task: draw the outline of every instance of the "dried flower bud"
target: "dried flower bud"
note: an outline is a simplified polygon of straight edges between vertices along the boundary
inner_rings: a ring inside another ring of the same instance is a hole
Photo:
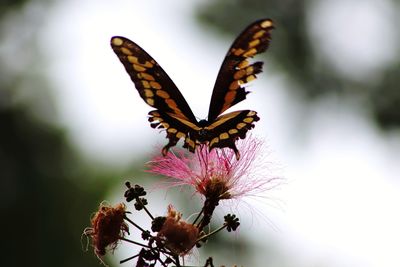
[[[107,249],[115,249],[120,238],[124,236],[129,230],[127,225],[124,221],[125,209],[125,205],[121,203],[113,207],[107,204],[102,203],[96,213],[91,220],[91,227],[85,229],[84,234],[92,238],[92,244],[94,248],[95,254],[100,257],[105,255]]]
[[[228,232],[235,231],[239,226],[240,225],[239,218],[238,218],[233,214],[226,214],[228,215],[224,216],[225,223],[227,226],[227,230]]]
[[[129,202],[141,196],[145,196],[146,194],[146,192],[142,186],[136,185],[133,187],[131,187],[131,185],[129,181],[128,181],[124,183],[128,189],[125,191],[124,196],[125,197],[127,202]]]
[[[178,212],[170,205],[168,207],[168,213],[160,231],[159,231],[157,236],[161,238],[165,241],[165,246],[173,252],[179,255],[185,255],[195,246],[197,238],[199,233],[197,227],[182,220],[181,217],[182,215]]]

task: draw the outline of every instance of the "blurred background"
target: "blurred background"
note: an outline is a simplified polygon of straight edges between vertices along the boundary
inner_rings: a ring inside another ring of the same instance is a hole
[[[253,132],[265,139],[277,165],[281,165],[286,183],[274,194],[252,203],[253,215],[241,217],[241,230],[236,234],[221,233],[208,245],[194,254],[189,261],[202,265],[206,256],[214,256],[216,265],[271,266],[353,266],[400,266],[399,250],[400,244],[400,42],[400,2],[393,0],[355,0],[297,1],[291,0],[147,1],[63,0],[54,1],[26,0],[3,0],[0,4],[0,148],[2,251],[1,266],[100,266],[92,251],[84,252],[86,241],[80,236],[101,200],[114,204],[122,199],[123,183],[126,179],[151,187],[158,179],[146,174],[144,165],[167,141],[164,136],[149,127],[146,116],[150,109],[138,95],[131,81],[109,45],[110,36],[122,35],[136,42],[152,55],[176,83],[198,117],[205,118],[214,82],[222,60],[233,39],[251,22],[260,18],[272,18],[276,24],[270,49],[257,58],[265,61],[264,72],[248,87],[253,93],[236,108],[250,108],[259,112],[261,118]],[[153,190],[149,197],[151,208],[157,216],[165,213],[165,203],[171,200],[178,209],[193,212],[187,201],[189,194],[181,198],[172,191]],[[133,246],[124,246],[105,261],[114,266],[119,266],[118,261],[135,254]],[[133,261],[121,266],[135,266]]]

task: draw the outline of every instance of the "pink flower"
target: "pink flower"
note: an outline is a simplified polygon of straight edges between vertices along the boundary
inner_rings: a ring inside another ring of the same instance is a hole
[[[171,186],[179,186],[188,185],[193,187],[196,192],[207,198],[224,199],[232,199],[244,196],[255,195],[272,188],[278,185],[273,181],[280,180],[276,177],[271,177],[267,166],[265,150],[263,151],[264,146],[262,141],[249,135],[246,139],[238,141],[238,148],[241,154],[240,160],[236,160],[235,154],[233,150],[228,148],[208,150],[208,147],[204,145],[197,148],[194,154],[184,151],[170,152],[164,157],[158,156],[148,163],[149,168],[148,172],[165,176],[171,178],[166,182]]]

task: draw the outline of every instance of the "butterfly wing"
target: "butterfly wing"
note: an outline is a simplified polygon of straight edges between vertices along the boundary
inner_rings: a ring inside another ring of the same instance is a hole
[[[256,55],[265,51],[269,45],[271,37],[271,31],[274,27],[271,19],[263,19],[255,22],[250,25],[237,37],[228,51],[226,56],[223,62],[216,80],[209,108],[208,121],[214,121],[219,115],[232,106],[246,98],[248,92],[241,86],[256,78],[256,75],[262,71],[263,62],[257,62],[250,64],[249,59]]]
[[[258,121],[259,117],[257,116],[257,112],[249,110],[241,110],[224,114],[220,116],[212,123],[206,128],[210,133],[209,149],[218,148],[228,147],[234,150],[237,159],[239,159],[240,155],[236,147],[235,142],[238,139],[244,139],[248,130],[252,129],[254,126],[254,122]]]
[[[166,153],[171,146],[175,145],[180,138],[184,138],[188,133],[197,129],[197,121],[194,115],[182,94],[167,74],[151,56],[138,45],[127,38],[116,36],[111,38],[111,46],[114,51],[124,66],[140,95],[145,102],[152,107],[157,109],[149,112],[149,119],[152,127],[162,128],[166,129],[169,142],[163,149],[163,154]]]

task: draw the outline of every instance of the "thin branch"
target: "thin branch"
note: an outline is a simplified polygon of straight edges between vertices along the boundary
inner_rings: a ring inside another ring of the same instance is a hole
[[[147,232],[145,230],[131,220],[125,215],[124,218],[126,220],[140,230],[140,231],[145,232]]]
[[[139,197],[137,197],[136,200],[138,202],[142,205],[143,208],[152,220],[154,220],[154,218],[147,208],[146,208],[145,204],[144,206],[143,204]]]
[[[124,238],[125,237],[120,237],[119,239],[133,244],[144,247],[152,249],[153,248],[147,245],[143,244],[142,244],[138,242]]]
[[[121,264],[133,259],[134,259],[134,258],[139,256],[139,254],[137,254],[135,255],[120,261],[119,263]]]
[[[197,239],[196,243],[211,236],[211,235],[215,234],[220,231],[227,227],[227,224],[224,224],[224,225],[208,234],[204,235],[201,237]]]
[[[193,222],[193,225],[195,225],[197,221],[200,217],[204,210],[204,205],[203,207],[200,212],[199,212],[197,216]]]

